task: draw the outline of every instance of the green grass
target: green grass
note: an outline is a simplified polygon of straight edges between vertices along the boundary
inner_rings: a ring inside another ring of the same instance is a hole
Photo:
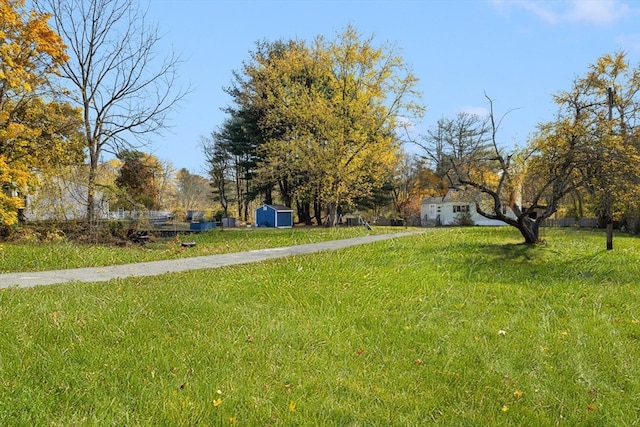
[[[605,251],[604,233],[572,230],[545,230],[548,246],[523,246],[516,231],[505,228],[428,229],[424,234],[335,251],[212,270],[90,284],[70,284],[28,289],[9,288],[0,292],[0,425],[42,426],[105,425],[184,426],[236,425],[249,426],[412,426],[435,425],[458,426],[500,425],[511,426],[628,426],[640,424],[640,239],[616,234],[613,251]]]
[[[220,254],[333,240],[372,234],[389,233],[406,231],[405,227],[376,227],[370,232],[363,227],[317,228],[296,228],[287,229],[270,229],[262,228],[240,229],[217,229],[202,233],[181,235],[175,238],[156,239],[152,242],[143,246],[134,244],[124,247],[86,244],[80,244],[62,239],[45,243],[36,242],[18,243],[0,243],[0,273],[48,270],[111,265],[198,256]],[[196,242],[196,247],[186,248],[181,246],[181,242]]]

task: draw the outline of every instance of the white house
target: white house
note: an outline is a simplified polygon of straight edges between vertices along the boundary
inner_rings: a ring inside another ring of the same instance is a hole
[[[507,225],[503,222],[486,218],[477,213],[475,203],[472,197],[462,191],[453,189],[449,189],[446,195],[442,197],[428,197],[423,199],[421,203],[421,225],[426,226],[449,225],[456,225],[460,224],[460,220],[466,217],[472,221],[474,225],[489,226]],[[515,218],[510,208],[506,207],[505,203],[504,213],[508,216]]]
[[[37,189],[33,189],[25,198],[24,218],[28,221],[47,220],[71,220],[82,219],[86,217],[87,194],[87,186],[76,182],[70,182],[60,178],[54,178],[40,183]],[[104,194],[99,191],[95,191],[94,201],[95,211],[99,219],[105,219],[109,217],[109,204]]]

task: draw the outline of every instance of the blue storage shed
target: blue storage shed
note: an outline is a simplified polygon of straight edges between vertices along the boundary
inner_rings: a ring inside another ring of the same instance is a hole
[[[264,204],[255,211],[255,224],[259,227],[275,227],[280,228],[293,226],[293,212],[291,208],[285,206],[269,204]]]

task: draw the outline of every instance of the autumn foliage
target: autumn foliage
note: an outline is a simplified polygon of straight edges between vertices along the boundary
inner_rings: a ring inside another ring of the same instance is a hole
[[[228,91],[237,105],[229,109],[230,119],[216,136],[235,147],[253,136],[256,177],[260,182],[269,201],[271,188],[276,188],[282,203],[290,206],[297,204],[304,212],[312,202],[318,223],[322,221],[320,211],[326,212],[329,222],[336,223],[338,209],[352,209],[359,201],[376,196],[375,192],[390,181],[399,160],[400,144],[396,131],[400,115],[420,115],[421,107],[416,103],[420,96],[416,89],[417,79],[392,46],[378,46],[370,39],[365,39],[352,27],[348,27],[332,41],[319,37],[310,43],[296,40],[258,44],[250,59],[236,75],[236,83]],[[251,135],[234,133],[233,129],[240,122],[253,131]]]
[[[59,67],[67,58],[62,40],[47,24],[48,15],[25,10],[24,0],[0,0],[0,183],[2,187],[0,194],[0,226],[16,224],[18,208],[24,204],[20,195],[25,193],[28,186],[37,184],[32,170],[42,170],[60,163],[67,163],[80,159],[81,151],[74,143],[79,127],[79,111],[66,104],[56,101],[57,90],[53,79]]]

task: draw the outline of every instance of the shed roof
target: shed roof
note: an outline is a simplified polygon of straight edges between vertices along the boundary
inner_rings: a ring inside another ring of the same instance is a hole
[[[265,204],[262,206],[267,206],[277,211],[288,212],[292,212],[292,209],[289,207],[283,205],[271,204]]]

